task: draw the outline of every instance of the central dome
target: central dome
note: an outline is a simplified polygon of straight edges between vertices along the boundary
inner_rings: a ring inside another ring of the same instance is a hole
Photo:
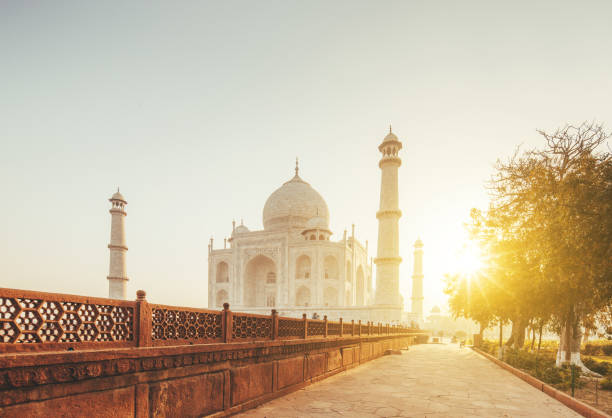
[[[297,173],[296,168],[296,175],[289,181],[285,183],[270,195],[265,204],[263,212],[263,224],[265,230],[276,229],[304,228],[309,220],[314,217],[321,217],[327,226],[329,223],[329,213],[327,205],[323,197],[306,182],[301,179]]]

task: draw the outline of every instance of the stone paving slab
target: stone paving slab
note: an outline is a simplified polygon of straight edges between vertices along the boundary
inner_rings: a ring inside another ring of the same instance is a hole
[[[415,346],[401,355],[385,356],[327,379],[238,415],[242,417],[295,418],[314,417],[484,417],[581,417],[575,412],[469,349],[457,345],[428,344]]]

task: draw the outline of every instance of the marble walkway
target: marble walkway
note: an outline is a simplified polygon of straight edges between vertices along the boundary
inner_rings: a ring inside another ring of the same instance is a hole
[[[428,344],[415,346],[399,355],[385,356],[327,379],[238,415],[242,417],[301,417],[516,417],[520,416],[539,417],[580,417],[576,413],[468,348],[460,348],[455,344]]]

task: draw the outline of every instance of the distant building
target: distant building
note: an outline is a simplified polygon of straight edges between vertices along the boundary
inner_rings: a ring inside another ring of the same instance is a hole
[[[109,286],[109,298],[120,299],[126,300],[127,296],[127,282],[129,279],[126,272],[126,254],[128,249],[126,245],[125,226],[125,218],[127,215],[125,208],[127,202],[118,189],[109,200],[112,208],[108,211],[111,213],[111,235],[110,242],[108,246],[110,252],[109,271],[107,278]]]
[[[424,320],[423,315],[423,302],[424,298],[423,293],[423,243],[419,237],[414,245],[414,259],[412,281],[411,312],[413,315],[416,322],[422,326]]]

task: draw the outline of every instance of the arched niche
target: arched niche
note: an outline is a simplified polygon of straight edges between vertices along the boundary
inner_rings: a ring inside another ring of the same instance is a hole
[[[216,269],[216,282],[219,283],[228,282],[229,280],[229,268],[227,263],[223,261],[222,261],[217,264]]]
[[[356,277],[356,305],[364,305],[365,285],[365,277],[363,267],[359,266],[357,270]]]
[[[266,300],[265,287],[269,280],[273,278],[276,282],[276,266],[273,260],[263,255],[259,255],[248,261],[244,273],[244,302],[245,306],[254,307],[262,307],[266,306]]]
[[[346,268],[346,278],[345,276],[346,281],[351,282],[352,280],[352,265],[350,261],[347,261]]]
[[[333,256],[329,255],[325,257],[324,262],[324,278],[329,279],[337,279],[338,277],[338,264],[337,259]]]
[[[301,255],[296,261],[296,279],[307,279],[311,277],[311,262],[310,258],[306,255]]]
[[[302,286],[297,289],[296,296],[296,306],[309,306],[310,304],[311,293],[309,288],[305,286]]]

